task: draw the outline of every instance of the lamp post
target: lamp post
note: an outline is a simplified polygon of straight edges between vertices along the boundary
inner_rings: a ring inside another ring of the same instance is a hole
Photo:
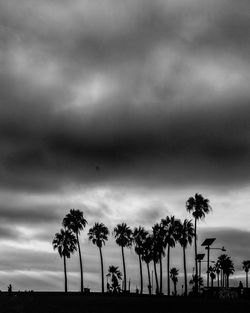
[[[216,250],[226,251],[226,249],[224,247],[220,248],[212,248],[210,247],[216,239],[217,238],[207,238],[209,239],[205,239],[205,241],[200,245],[204,246],[207,251],[207,289],[209,286],[209,263],[210,251],[211,249]]]
[[[199,267],[199,274],[197,278],[195,279],[198,279],[198,290],[200,293],[200,286],[201,270],[201,263],[205,255],[206,254],[202,254],[200,253],[198,254],[197,255],[196,260],[198,261]]]

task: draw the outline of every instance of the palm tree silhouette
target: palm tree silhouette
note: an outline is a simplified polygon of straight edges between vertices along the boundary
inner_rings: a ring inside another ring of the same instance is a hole
[[[145,241],[148,234],[143,227],[139,226],[138,228],[134,228],[133,235],[133,242],[135,246],[135,251],[139,258],[140,276],[140,294],[144,293],[143,292],[143,281],[142,266],[142,262],[143,246]]]
[[[79,255],[80,268],[81,280],[81,292],[83,293],[84,286],[83,285],[83,272],[82,259],[80,246],[79,237],[80,232],[84,229],[87,224],[87,222],[85,218],[83,216],[83,212],[79,210],[72,209],[71,208],[70,213],[67,214],[63,220],[63,226],[71,230],[76,236],[77,243]]]
[[[159,284],[157,270],[156,264],[158,263],[161,257],[161,246],[158,246],[157,238],[156,240],[154,236],[152,233],[151,240],[152,247],[151,245],[152,251],[153,260],[154,270],[156,286],[156,294],[159,294]]]
[[[192,212],[192,214],[195,219],[195,274],[197,278],[198,276],[198,271],[197,252],[197,221],[205,218],[205,215],[211,211],[211,207],[209,204],[209,200],[205,198],[200,194],[196,193],[194,197],[190,197],[186,202],[186,208],[188,212]],[[198,291],[198,287],[197,283],[198,281],[196,279],[195,290],[196,294]]]
[[[174,294],[176,297],[177,293],[177,289],[176,287],[178,280],[178,274],[179,270],[177,268],[173,267],[172,269],[171,267],[170,273],[170,277],[173,282],[174,286]]]
[[[222,285],[227,287],[228,289],[229,285],[229,276],[233,274],[235,270],[234,269],[234,265],[231,259],[228,255],[224,254],[223,254],[218,257],[223,275],[223,283]],[[226,278],[226,283],[225,281]]]
[[[145,241],[143,243],[143,248],[141,257],[144,262],[145,262],[147,266],[148,280],[148,284],[149,294],[151,295],[152,288],[151,281],[149,265],[152,260],[153,262],[154,257],[153,252],[153,245],[152,236],[150,236],[149,233],[146,237]]]
[[[162,269],[162,259],[165,255],[165,230],[162,224],[157,223],[152,227],[153,233],[153,237],[154,257],[154,265],[156,268],[156,263],[158,263],[159,261],[160,267],[160,280],[159,293],[162,294],[162,278],[163,274]]]
[[[246,288],[248,288],[248,274],[250,267],[250,260],[246,260],[242,262],[243,268],[246,273]]]
[[[59,233],[56,233],[54,238],[52,242],[53,248],[55,251],[57,249],[59,254],[62,259],[63,256],[64,268],[65,288],[65,292],[67,292],[67,275],[66,258],[70,258],[70,255],[74,253],[77,249],[76,246],[77,242],[76,238],[74,234],[71,230],[65,229],[61,229]]]
[[[213,289],[213,284],[215,277],[216,279],[216,273],[215,275],[216,269],[216,267],[214,267],[210,266],[209,269],[209,273],[211,280],[211,286]]]
[[[179,236],[178,240],[183,249],[183,255],[184,275],[184,280],[185,288],[184,295],[187,296],[187,278],[186,259],[186,250],[187,246],[192,244],[193,237],[195,236],[195,231],[193,225],[192,220],[189,220],[185,219],[184,222],[179,224]]]
[[[165,239],[164,237],[165,242],[164,246],[167,246],[167,279],[168,285],[167,283],[168,289],[168,295],[170,295],[170,248],[175,247],[175,244],[178,239],[179,235],[179,227],[180,221],[176,219],[175,220],[175,216],[168,217],[167,215],[166,219],[162,219],[161,222],[162,226],[163,225],[165,232]]]
[[[109,231],[107,227],[102,223],[95,223],[93,227],[89,229],[89,234],[88,232],[89,240],[95,245],[99,248],[100,258],[101,262],[102,288],[102,293],[104,293],[104,275],[103,262],[102,251],[102,247],[108,239]]]
[[[116,266],[111,265],[110,267],[109,265],[108,274],[106,276],[111,278],[111,292],[115,293],[119,293],[121,290],[120,286],[119,281],[120,280],[122,279],[122,275],[118,267]]]
[[[124,247],[131,247],[133,238],[132,235],[132,230],[128,227],[126,223],[121,223],[123,224],[118,224],[114,229],[113,234],[116,240],[115,240],[117,244],[121,247],[122,253],[123,268],[124,276],[124,290],[126,293],[126,286],[127,288],[126,279],[126,270],[124,252]]]

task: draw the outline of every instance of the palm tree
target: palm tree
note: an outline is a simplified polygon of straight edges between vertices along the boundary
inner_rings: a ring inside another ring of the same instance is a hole
[[[67,214],[63,220],[63,226],[71,230],[76,236],[77,244],[78,248],[80,265],[81,283],[81,292],[83,293],[84,286],[83,285],[83,274],[82,259],[80,246],[79,237],[80,231],[84,229],[87,223],[86,219],[83,216],[83,212],[79,210],[72,209],[71,208],[70,213]]]
[[[178,239],[179,233],[179,226],[180,220],[175,219],[175,216],[168,217],[167,215],[166,219],[162,219],[161,222],[162,226],[163,225],[165,232],[165,236],[164,241],[165,241],[164,245],[165,247],[167,246],[168,247],[167,252],[167,270],[168,288],[168,295],[170,295],[170,248],[175,247],[175,244]]]
[[[160,289],[159,288],[159,284],[157,270],[156,264],[158,263],[161,258],[161,252],[162,246],[160,245],[158,245],[157,238],[155,238],[154,234],[152,234],[151,239],[152,258],[153,260],[154,270],[156,286],[156,294],[159,294]]]
[[[123,268],[124,276],[124,290],[126,293],[126,286],[127,288],[126,279],[126,271],[125,262],[124,251],[124,247],[131,247],[133,238],[132,235],[132,230],[128,227],[126,223],[121,223],[123,224],[118,224],[114,229],[113,234],[116,240],[116,243],[121,247],[122,253]]]
[[[121,290],[120,286],[119,281],[120,280],[122,279],[122,275],[118,267],[111,265],[110,267],[109,265],[108,274],[106,276],[111,278],[111,283],[112,281],[111,287],[111,291],[114,293],[119,293]]]
[[[162,268],[162,259],[165,255],[165,230],[162,224],[157,223],[152,227],[153,233],[153,238],[154,254],[155,268],[156,266],[156,262],[157,264],[159,260],[160,268],[160,282],[159,293],[162,294],[162,275],[163,277]]]
[[[146,237],[145,241],[143,243],[143,248],[141,257],[144,262],[145,262],[147,266],[148,280],[148,285],[149,293],[151,296],[151,291],[152,289],[150,273],[149,264],[154,258],[153,247],[153,243],[152,236],[149,235],[149,233]]]
[[[234,269],[234,265],[231,259],[228,255],[224,254],[223,254],[218,257],[223,275],[223,286],[226,285],[227,289],[229,286],[229,276],[233,274],[235,270]],[[226,283],[225,285],[224,282],[226,278]]]
[[[227,260],[227,255],[225,254],[220,255],[217,259],[217,262],[220,269],[221,275],[221,287],[224,287],[225,283],[225,275],[223,271],[223,263],[224,265],[226,258]]]
[[[192,212],[192,214],[195,219],[195,274],[198,278],[198,271],[197,252],[197,221],[205,218],[205,215],[211,211],[211,207],[209,204],[209,200],[205,198],[200,194],[196,193],[194,197],[190,197],[186,202],[186,208],[188,212]],[[197,281],[196,279],[195,291],[197,294],[198,288]]]
[[[179,224],[179,236],[178,240],[183,249],[183,258],[184,270],[184,274],[185,290],[184,295],[187,296],[187,278],[186,259],[186,250],[187,246],[192,244],[193,237],[195,236],[195,233],[192,221],[190,220],[185,219],[184,222]]]
[[[242,262],[243,268],[245,270],[246,274],[246,288],[248,288],[248,274],[250,267],[250,260],[246,260]]]
[[[211,286],[213,289],[213,282],[216,277],[215,271],[216,273],[216,268],[211,266],[209,268],[209,273],[211,280]]]
[[[76,245],[77,241],[75,236],[71,231],[71,230],[66,229],[61,229],[60,232],[55,234],[55,236],[52,241],[53,249],[57,249],[59,254],[62,259],[63,256],[64,266],[65,288],[65,292],[67,292],[67,273],[66,262],[66,258],[70,258],[70,255],[74,253],[77,250]]]
[[[101,263],[102,283],[102,293],[104,293],[104,277],[103,262],[102,251],[102,247],[108,239],[109,231],[107,227],[102,223],[95,223],[93,227],[89,229],[89,234],[88,232],[89,240],[95,245],[99,248],[100,257]]]
[[[133,240],[135,247],[135,251],[137,254],[139,258],[140,274],[140,294],[144,293],[143,292],[143,281],[142,266],[142,262],[143,246],[145,241],[148,234],[143,227],[139,226],[139,227],[134,228],[133,235]]]
[[[176,287],[178,280],[178,274],[179,270],[174,267],[172,269],[171,267],[170,273],[170,277],[173,282],[174,286],[174,293],[175,297],[177,295],[177,291]]]

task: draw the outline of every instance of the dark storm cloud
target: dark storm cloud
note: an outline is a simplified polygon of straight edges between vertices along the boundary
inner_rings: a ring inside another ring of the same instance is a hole
[[[43,189],[52,190],[71,182],[84,183],[119,180],[142,181],[149,184],[163,183],[209,182],[223,184],[235,184],[249,181],[249,115],[249,52],[249,19],[247,14],[248,2],[218,1],[190,1],[186,4],[181,1],[132,1],[126,5],[121,2],[106,1],[102,12],[95,5],[88,2],[55,2],[39,1],[38,7],[26,0],[23,5],[16,1],[1,1],[1,56],[2,70],[0,76],[0,118],[1,162],[0,171],[2,188]]]

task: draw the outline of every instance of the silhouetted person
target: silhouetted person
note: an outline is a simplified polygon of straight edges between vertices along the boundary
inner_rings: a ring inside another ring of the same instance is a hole
[[[241,296],[243,292],[243,285],[241,280],[239,283],[238,289],[238,293],[240,297]]]
[[[11,295],[12,295],[12,287],[11,283],[8,287],[8,294]]]
[[[152,286],[150,285],[148,285],[149,294],[151,294]]]
[[[107,292],[110,293],[110,285],[107,281]]]

